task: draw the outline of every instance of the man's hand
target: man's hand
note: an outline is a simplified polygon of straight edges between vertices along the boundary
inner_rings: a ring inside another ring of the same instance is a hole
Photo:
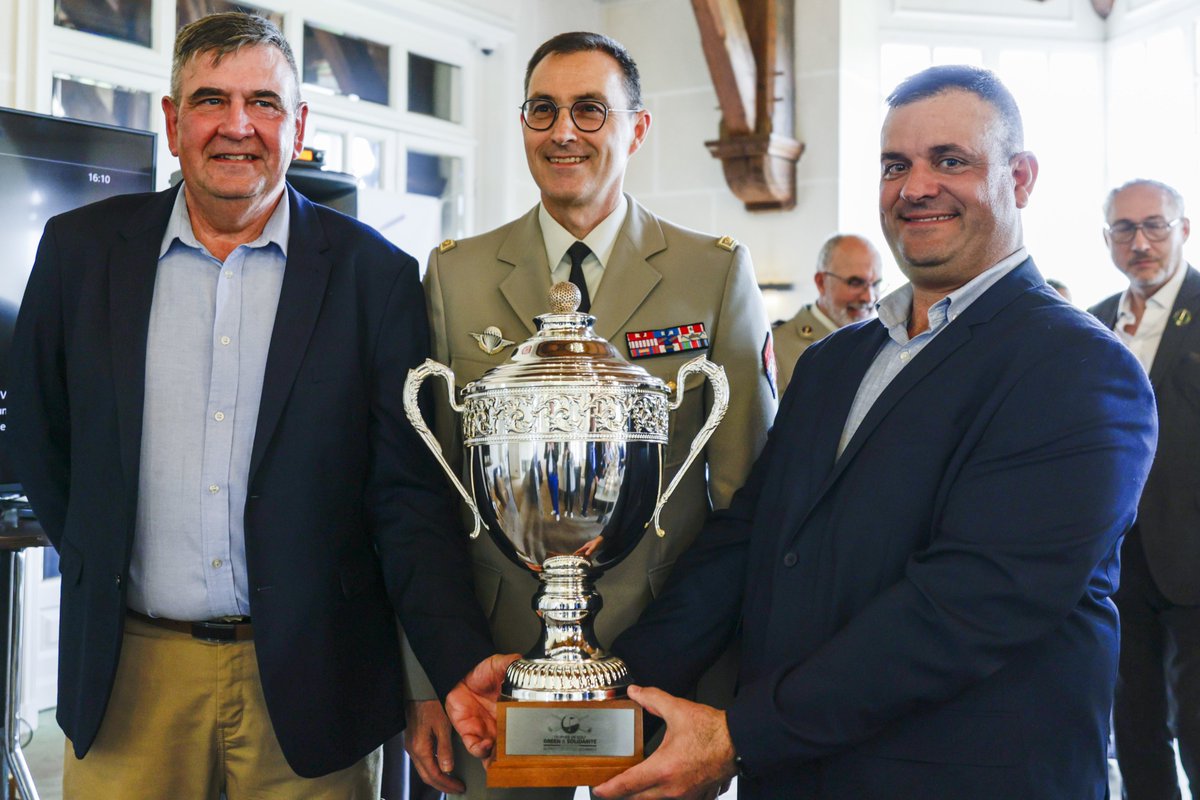
[[[628,695],[649,712],[664,719],[667,725],[662,745],[646,760],[595,788],[594,795],[603,798],[632,798],[636,800],[650,800],[660,798],[678,798],[682,800],[709,800],[724,792],[736,773],[735,753],[723,711],[675,697],[657,689],[631,686]]]
[[[405,704],[407,722],[404,734],[404,745],[422,781],[439,791],[451,794],[462,794],[465,790],[465,785],[451,774],[454,764],[450,722],[437,699],[425,701],[411,701]]]
[[[450,721],[461,737],[466,748],[475,757],[489,761],[496,739],[495,708],[507,667],[521,656],[514,654],[501,655],[496,654],[482,661],[450,692],[446,699],[445,709]]]

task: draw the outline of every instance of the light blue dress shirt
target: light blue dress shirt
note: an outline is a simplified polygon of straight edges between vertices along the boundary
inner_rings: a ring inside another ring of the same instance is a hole
[[[149,615],[180,620],[203,620],[222,616],[250,614],[243,521],[251,452],[255,433],[267,356],[285,268],[290,215],[286,193],[257,240],[238,247],[221,263],[195,237],[181,189],[162,241],[148,329],[139,492],[128,599],[129,608]]]
[[[839,442],[838,453],[839,458],[872,406],[891,382],[936,336],[956,319],[989,288],[1026,260],[1026,251],[1023,247],[932,305],[928,312],[929,327],[910,340],[907,330],[912,308],[913,290],[911,284],[906,284],[877,302],[878,321],[887,328],[889,337],[878,352],[860,384]]]

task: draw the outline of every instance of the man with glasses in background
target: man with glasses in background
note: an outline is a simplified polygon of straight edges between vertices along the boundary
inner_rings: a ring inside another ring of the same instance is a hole
[[[819,253],[814,279],[819,295],[816,301],[805,306],[790,320],[776,323],[773,331],[780,395],[786,390],[797,360],[810,344],[847,325],[874,317],[882,279],[881,257],[875,247],[866,238],[851,234],[835,234],[825,241]]]
[[[1138,519],[1123,543],[1120,587],[1115,596],[1122,623],[1121,646],[1114,710],[1114,729],[1118,759],[1127,800],[1180,798],[1172,738],[1176,738],[1183,766],[1194,793],[1200,785],[1200,580],[1200,506],[1196,501],[1200,478],[1200,329],[1200,273],[1184,262],[1183,246],[1191,232],[1182,197],[1174,188],[1157,181],[1138,179],[1112,190],[1105,203],[1107,226],[1103,232],[1115,266],[1129,278],[1129,288],[1090,309],[1106,326],[1111,327],[1147,370],[1155,392],[1160,428],[1157,452],[1138,508]]]
[[[647,535],[631,556],[604,576],[604,608],[597,618],[597,637],[606,644],[635,620],[714,507],[726,507],[761,448],[776,408],[773,355],[768,323],[747,249],[731,238],[700,234],[660,219],[622,192],[626,167],[649,133],[652,115],[642,106],[637,66],[622,45],[601,34],[578,32],[557,35],[537,48],[527,68],[521,118],[528,165],[542,201],[521,218],[479,237],[445,242],[431,254],[425,282],[436,359],[452,367],[460,387],[510,358],[513,346],[535,333],[534,317],[547,312],[550,284],[571,279],[581,289],[582,310],[596,317],[595,330],[625,356],[666,382],[674,379],[681,364],[700,353],[725,367],[731,387],[729,414],[707,445],[707,468],[690,469],[664,512],[665,539]],[[573,789],[487,791],[482,766],[457,742],[452,752],[449,727],[432,691],[413,684],[410,721],[407,747],[424,781],[446,792],[467,792],[469,797],[572,797]],[[475,587],[501,652],[526,652],[537,640],[540,622],[530,608],[534,582],[526,570],[510,563],[487,536],[473,542]],[[682,406],[672,415],[664,481],[673,477],[708,412],[710,399],[699,381],[688,386]],[[436,419],[436,432],[447,456],[460,465],[461,447],[456,418],[447,413]],[[640,359],[630,352],[628,336],[655,336],[665,352]],[[681,327],[701,332],[700,349],[683,349]],[[732,692],[732,663],[726,671],[726,697]]]

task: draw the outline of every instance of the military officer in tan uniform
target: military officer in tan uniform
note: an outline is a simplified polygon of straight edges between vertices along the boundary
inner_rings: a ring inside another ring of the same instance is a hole
[[[660,219],[621,191],[627,162],[644,141],[651,125],[650,113],[641,107],[638,69],[621,44],[595,33],[566,33],[545,42],[530,59],[522,117],[526,153],[531,173],[541,192],[541,202],[522,217],[482,236],[444,243],[431,254],[425,283],[436,359],[452,367],[460,388],[511,356],[511,347],[535,333],[534,317],[547,311],[550,284],[575,276],[596,320],[595,330],[632,360],[627,336],[641,334],[657,337],[665,352],[633,361],[665,381],[673,381],[681,364],[701,353],[725,367],[731,387],[729,413],[706,447],[704,462],[694,464],[663,512],[665,538],[647,535],[625,561],[604,575],[598,586],[605,602],[595,624],[600,643],[609,643],[636,619],[713,508],[727,506],[762,446],[777,405],[769,327],[747,249],[731,238],[698,233]],[[531,572],[510,563],[488,537],[473,541],[475,588],[501,651],[526,652],[536,643],[540,624],[530,605],[537,583]],[[452,794],[463,790],[448,768],[466,783],[468,797],[572,797],[573,789],[487,791],[482,766],[456,742],[453,761],[448,758],[449,730],[436,700],[410,703],[409,750],[425,781]],[[711,399],[700,375],[688,379],[683,405],[672,415],[664,481],[671,479],[707,415]],[[434,423],[445,452],[462,468],[457,419],[446,410]],[[435,695],[413,681],[411,698],[416,702]],[[699,349],[681,349],[684,335],[702,345]]]
[[[880,255],[874,246],[863,237],[851,234],[837,234],[826,240],[819,253],[814,279],[819,295],[816,301],[801,308],[798,314],[788,321],[776,323],[773,330],[780,394],[786,389],[797,360],[808,346],[839,328],[875,316],[875,304],[878,299],[882,270]]]

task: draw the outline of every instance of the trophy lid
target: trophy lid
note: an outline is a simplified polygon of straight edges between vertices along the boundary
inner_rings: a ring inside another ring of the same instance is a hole
[[[622,387],[628,390],[653,392],[667,395],[669,390],[665,383],[642,368],[626,360],[613,345],[593,331],[594,317],[577,311],[581,298],[579,288],[568,281],[553,285],[549,296],[550,312],[536,317],[540,329],[536,334],[516,347],[510,360],[490,370],[463,388],[464,401],[498,389],[513,390],[527,387],[543,390],[550,386],[583,388],[594,387],[609,390]]]

